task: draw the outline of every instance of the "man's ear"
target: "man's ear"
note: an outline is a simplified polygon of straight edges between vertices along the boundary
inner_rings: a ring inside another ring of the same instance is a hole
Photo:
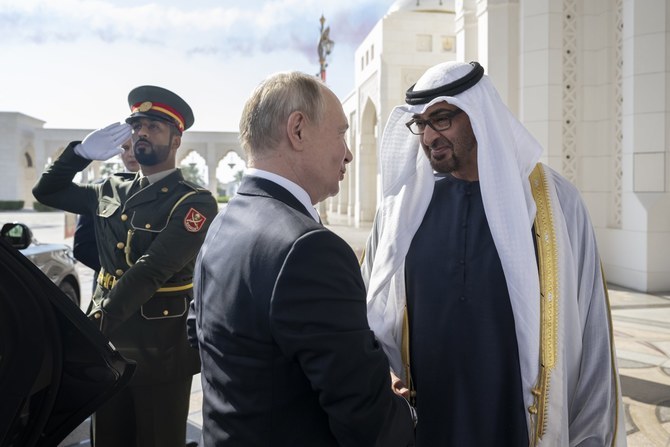
[[[288,138],[293,148],[297,150],[302,150],[305,136],[304,133],[307,121],[307,120],[303,112],[295,111],[290,114],[287,121],[286,128]]]
[[[173,146],[171,148],[176,150],[177,149],[180,147],[181,143],[181,135],[175,133],[172,138],[171,146]]]

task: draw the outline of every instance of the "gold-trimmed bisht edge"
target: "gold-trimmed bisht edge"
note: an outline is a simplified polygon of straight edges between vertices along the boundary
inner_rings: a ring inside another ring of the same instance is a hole
[[[535,232],[539,269],[540,291],[540,359],[539,375],[535,386],[532,390],[535,403],[528,408],[533,425],[531,446],[536,446],[545,434],[548,424],[549,393],[551,382],[551,374],[556,365],[558,352],[559,280],[558,279],[558,251],[547,181],[540,163],[538,163],[530,175],[531,187],[537,210],[535,221]]]

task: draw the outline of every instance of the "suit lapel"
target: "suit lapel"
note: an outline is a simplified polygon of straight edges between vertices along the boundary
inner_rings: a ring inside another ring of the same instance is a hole
[[[249,175],[244,177],[236,194],[251,196],[258,196],[272,198],[280,201],[311,218],[314,218],[305,207],[296,197],[283,187],[269,180],[259,177]]]

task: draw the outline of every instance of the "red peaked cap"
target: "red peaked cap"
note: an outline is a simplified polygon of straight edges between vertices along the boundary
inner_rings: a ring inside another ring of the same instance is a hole
[[[128,96],[128,101],[131,111],[131,115],[126,119],[126,123],[130,123],[136,118],[142,117],[162,120],[174,124],[181,133],[192,126],[194,122],[194,116],[191,108],[180,96],[164,88],[150,85],[137,87],[130,92]]]

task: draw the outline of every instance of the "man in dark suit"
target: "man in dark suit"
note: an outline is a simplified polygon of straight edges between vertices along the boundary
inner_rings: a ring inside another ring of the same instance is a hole
[[[355,254],[344,240],[322,226],[313,205],[337,193],[352,155],[344,138],[349,125],[338,98],[315,77],[294,72],[272,75],[256,89],[245,106],[240,123],[240,139],[249,165],[236,196],[213,222],[197,260],[194,275],[194,300],[189,318],[189,336],[200,345],[202,368],[203,408],[203,440],[205,446],[413,446],[412,409],[403,398],[392,394],[388,361],[370,329],[366,317],[365,290]]]

